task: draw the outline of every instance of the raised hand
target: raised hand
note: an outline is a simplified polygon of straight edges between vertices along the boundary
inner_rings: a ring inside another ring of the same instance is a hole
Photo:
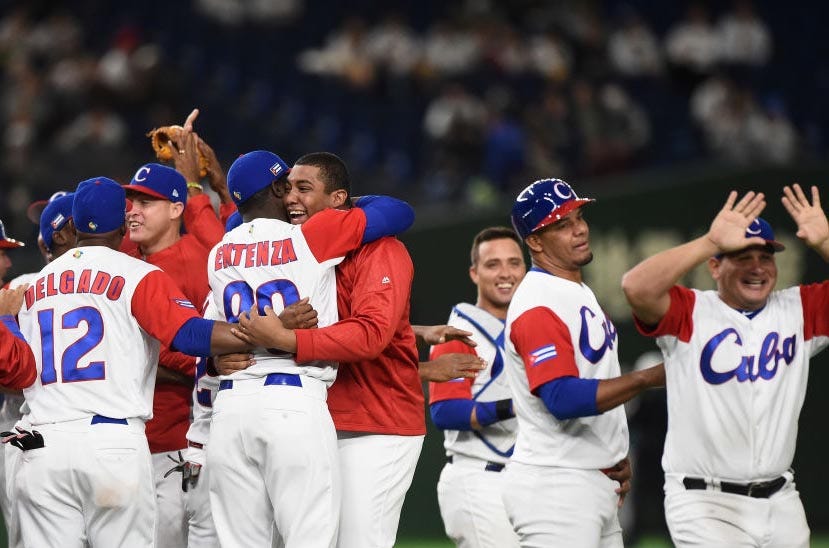
[[[797,225],[797,237],[805,241],[810,247],[819,248],[827,245],[829,241],[829,222],[826,215],[821,206],[818,188],[815,186],[811,186],[812,202],[809,201],[799,184],[795,183],[791,187],[786,185],[783,189],[784,195],[781,200],[785,208]]]
[[[25,290],[28,288],[28,284],[12,289],[0,289],[0,315],[17,315],[21,308],[23,303]]]
[[[765,207],[764,194],[750,191],[737,201],[738,193],[735,191],[731,191],[723,207],[712,222],[707,235],[708,239],[723,253],[739,250],[752,245],[764,245],[766,241],[759,237],[747,238],[745,234],[748,227],[759,215]]]

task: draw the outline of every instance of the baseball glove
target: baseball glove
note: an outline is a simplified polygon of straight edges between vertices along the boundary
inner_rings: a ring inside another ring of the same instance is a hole
[[[147,133],[157,157],[161,162],[168,162],[173,160],[174,156],[177,152],[182,153],[178,148],[178,143],[181,139],[181,134],[184,130],[183,126],[173,125],[156,128]],[[209,163],[207,159],[198,148],[198,156],[199,174],[201,178],[206,176]]]

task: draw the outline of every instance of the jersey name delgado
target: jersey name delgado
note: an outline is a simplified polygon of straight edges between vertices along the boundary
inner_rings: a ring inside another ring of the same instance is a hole
[[[297,261],[297,257],[292,239],[288,238],[280,240],[265,240],[253,243],[226,243],[219,246],[216,251],[213,267],[215,271],[230,267],[241,267],[248,268],[272,265],[281,265]]]
[[[109,300],[114,301],[120,297],[126,282],[122,276],[113,276],[105,271],[94,271],[90,269],[83,269],[77,277],[74,270],[66,270],[60,273],[50,273],[35,280],[25,292],[26,307],[30,308],[36,302],[45,298],[61,294],[85,294],[105,295]]]

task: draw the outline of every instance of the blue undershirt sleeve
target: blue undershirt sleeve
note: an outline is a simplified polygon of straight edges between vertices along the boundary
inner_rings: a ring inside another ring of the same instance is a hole
[[[16,321],[14,315],[2,315],[0,318],[0,322],[2,322],[14,336],[23,341],[27,342],[22,334]]]
[[[584,379],[571,376],[558,378],[543,384],[537,388],[536,392],[552,415],[559,420],[564,420],[582,417],[598,415],[596,400],[599,379]]]
[[[433,423],[439,428],[443,430],[451,430],[468,431],[472,430],[470,422],[472,410],[476,404],[473,400],[463,399],[450,399],[437,402],[430,405],[430,412]]]
[[[385,236],[395,235],[404,232],[414,223],[414,210],[407,202],[386,196],[374,195],[362,196],[355,202],[355,206],[361,208],[366,216],[366,226],[362,240],[363,244],[371,242]]]
[[[192,318],[183,324],[176,334],[172,342],[171,349],[188,355],[200,357],[209,357],[211,354],[211,337],[215,321],[201,318]]]

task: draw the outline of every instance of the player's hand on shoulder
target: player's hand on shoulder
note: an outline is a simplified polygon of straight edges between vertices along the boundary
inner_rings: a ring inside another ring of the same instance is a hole
[[[317,312],[310,303],[307,297],[284,308],[279,317],[284,327],[288,329],[303,329],[316,328],[318,325],[318,316]]]
[[[229,375],[235,372],[246,369],[255,363],[254,354],[244,353],[235,353],[216,356],[213,357],[213,362],[216,372],[220,375]]]
[[[0,289],[0,315],[9,315],[16,316],[20,310],[22,306],[24,298],[24,294],[29,285],[25,284],[14,289]]]
[[[420,378],[425,381],[436,382],[444,382],[460,378],[477,378],[478,372],[486,368],[486,362],[477,356],[472,354],[462,353],[449,353],[438,356],[435,360],[419,363],[419,370]]]
[[[760,215],[766,204],[763,193],[748,192],[737,201],[738,193],[735,191],[731,191],[723,207],[712,222],[707,235],[708,239],[723,253],[742,249],[753,244],[763,245],[765,241],[761,238],[745,238],[746,230],[753,221]]]

